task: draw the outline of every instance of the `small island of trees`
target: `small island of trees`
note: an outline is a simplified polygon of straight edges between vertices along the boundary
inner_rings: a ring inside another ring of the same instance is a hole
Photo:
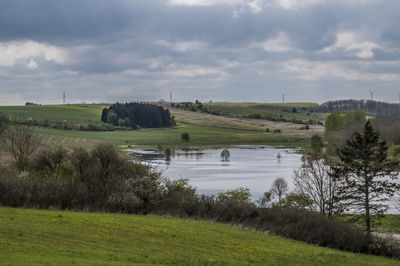
[[[164,109],[163,107],[152,104],[131,102],[132,103],[117,103],[112,105],[108,108],[104,108],[102,112],[101,121],[115,125],[115,126],[130,127],[134,129],[141,128],[152,128],[169,127],[175,125],[174,119],[171,115],[168,109]]]

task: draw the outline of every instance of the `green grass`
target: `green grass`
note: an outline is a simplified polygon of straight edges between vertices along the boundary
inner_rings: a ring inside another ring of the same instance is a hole
[[[398,265],[399,261],[392,260],[387,258],[349,253],[310,245],[300,242],[226,225],[182,219],[148,216],[95,213],[82,213],[78,212],[19,209],[0,207],[0,262],[8,265],[45,264],[61,265],[80,264],[90,265],[108,264],[135,264],[222,265]]]
[[[208,109],[213,112],[218,112],[223,115],[230,116],[242,116],[253,115],[258,114],[264,117],[268,117],[277,119],[296,120],[300,120],[304,122],[311,120],[321,121],[321,122],[325,121],[327,114],[321,113],[300,112],[301,108],[314,108],[318,106],[318,104],[310,103],[274,103],[270,104],[254,103],[230,103],[224,102],[222,103],[218,103],[204,104]],[[279,107],[286,107],[292,108],[294,107],[299,111],[295,113],[281,110]]]
[[[74,105],[62,105],[30,106],[0,106],[0,113],[7,114],[10,118],[21,119],[28,119],[30,118],[40,120],[59,121],[61,122],[65,120],[71,122],[75,124],[86,124],[90,122],[101,122],[101,113],[105,105],[90,104],[86,105],[82,104],[78,104]]]
[[[109,141],[118,145],[127,143],[139,145],[188,146],[208,146],[249,145],[267,145],[297,147],[307,147],[309,138],[310,132],[302,131],[292,129],[289,130],[283,129],[281,134],[272,132],[268,133],[264,132],[265,127],[250,122],[237,121],[239,122],[222,121],[215,117],[212,119],[207,118],[202,120],[195,117],[193,112],[187,112],[177,115],[177,128],[157,129],[150,129],[118,131],[81,131],[73,130],[69,131],[60,129],[44,128],[37,127],[36,132],[40,133],[43,138],[43,143],[53,145],[62,145],[66,147],[83,146],[91,146],[100,141]],[[66,120],[78,125],[98,122],[100,123],[101,112],[105,105],[74,105],[28,106],[4,106],[0,107],[0,113],[4,113],[12,118],[22,118],[26,119],[30,118],[39,120],[60,121]],[[191,138],[191,142],[183,142],[180,135],[184,132],[189,132]]]
[[[127,143],[137,145],[150,145],[177,146],[219,146],[236,145],[240,144],[245,145],[268,145],[294,147],[309,147],[309,137],[305,136],[285,136],[278,133],[266,133],[262,131],[252,131],[211,127],[188,124],[182,124],[179,128],[157,129],[127,130],[128,131],[100,131],[96,132],[80,131],[69,131],[46,128],[36,128],[35,131],[41,135],[44,143],[53,144],[60,144],[68,146],[78,146],[84,144],[91,144],[97,141],[109,141],[118,144],[122,144]],[[182,132],[189,132],[192,141],[184,142],[181,138]]]
[[[396,234],[400,234],[400,216],[398,213],[397,215],[393,214],[386,214],[388,215],[384,215],[380,220],[373,219],[372,228],[371,226],[372,231],[381,232],[388,232]],[[350,216],[343,216],[338,218],[344,221],[350,222],[360,227],[364,228],[365,226],[365,221],[361,219],[359,219],[356,221],[352,221],[352,220],[354,216],[348,215]]]

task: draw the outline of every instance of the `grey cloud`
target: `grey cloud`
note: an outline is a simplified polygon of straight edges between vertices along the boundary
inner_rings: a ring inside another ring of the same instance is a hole
[[[400,1],[357,1],[357,5],[343,1],[328,1],[298,9],[285,9],[266,5],[260,12],[255,13],[245,8],[235,16],[238,6],[184,6],[170,5],[161,0],[143,1],[74,0],[70,1],[53,0],[19,1],[5,0],[0,2],[0,43],[30,40],[59,47],[69,56],[64,64],[47,60],[40,56],[23,58],[11,66],[0,66],[0,94],[20,93],[37,100],[45,98],[56,99],[64,87],[75,98],[89,101],[94,90],[98,101],[122,100],[137,97],[144,100],[163,98],[173,89],[177,99],[185,100],[192,97],[201,99],[218,98],[222,100],[252,100],[279,101],[284,90],[296,100],[322,101],[333,97],[340,86],[340,92],[350,96],[363,95],[366,85],[384,88],[383,98],[389,99],[398,86],[399,80],[362,80],[368,73],[385,75],[396,74],[399,69],[400,52],[397,47],[400,42],[400,19],[396,11],[400,9]],[[342,73],[349,72],[360,78],[349,79],[339,75],[326,76],[325,72],[316,79],[305,79],[299,72],[286,70],[285,66],[292,58],[326,67],[330,66]],[[366,41],[378,45],[371,48],[372,55],[361,58],[357,54],[361,50],[340,47],[324,52],[323,50],[334,46],[339,32],[355,32],[360,39],[354,42]],[[289,48],[279,51],[264,49],[261,43],[278,37],[280,33],[286,34]],[[27,66],[31,59],[37,64],[37,68]]]

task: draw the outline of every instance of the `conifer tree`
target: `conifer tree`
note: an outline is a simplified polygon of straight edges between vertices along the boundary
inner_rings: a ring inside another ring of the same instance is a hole
[[[362,133],[357,132],[353,134],[352,138],[347,141],[345,147],[339,151],[340,162],[333,169],[332,176],[339,182],[337,194],[337,198],[346,206],[348,211],[359,214],[364,218],[365,226],[369,236],[371,229],[371,219],[373,215],[381,216],[387,211],[388,207],[387,202],[394,194],[399,189],[399,185],[392,181],[398,177],[395,171],[395,164],[387,159],[387,152],[388,148],[385,141],[379,140],[379,132],[374,130],[369,120],[365,125]]]

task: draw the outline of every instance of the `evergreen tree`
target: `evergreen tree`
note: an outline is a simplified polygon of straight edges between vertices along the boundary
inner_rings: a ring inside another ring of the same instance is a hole
[[[374,130],[369,121],[367,121],[361,134],[357,132],[353,134],[352,138],[347,141],[345,147],[339,151],[340,162],[333,169],[332,174],[338,183],[336,198],[346,205],[348,211],[354,212],[359,214],[364,218],[366,230],[369,236],[371,228],[371,219],[374,214],[378,217],[384,214],[388,208],[387,202],[400,186],[390,180],[397,179],[397,173],[395,173],[395,164],[391,162],[387,159],[387,152],[388,148],[385,141],[380,141],[379,136],[379,132]]]

